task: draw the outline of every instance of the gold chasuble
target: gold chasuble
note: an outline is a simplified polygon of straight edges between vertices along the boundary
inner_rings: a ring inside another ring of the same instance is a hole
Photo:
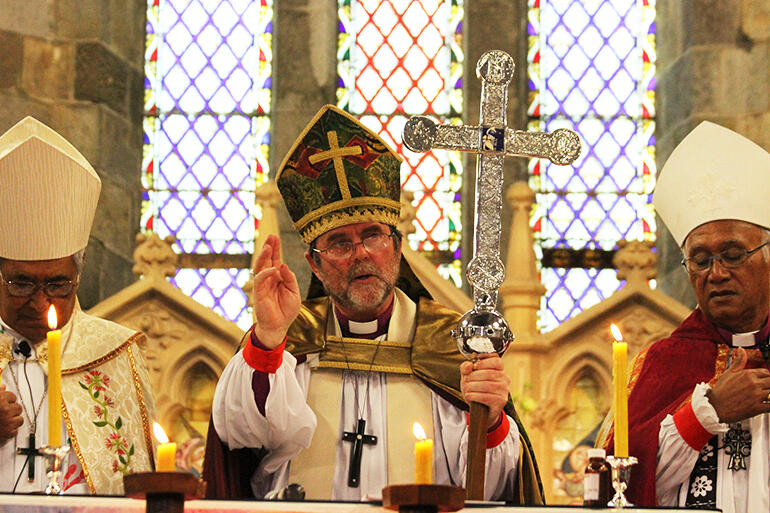
[[[295,356],[318,357],[317,365],[312,367],[308,401],[318,417],[318,425],[311,447],[292,460],[291,480],[302,483],[314,497],[328,497],[334,472],[335,444],[328,441],[337,439],[339,426],[341,371],[347,369],[388,373],[388,481],[394,484],[413,481],[413,476],[405,473],[413,456],[412,422],[419,421],[428,432],[432,432],[432,413],[429,387],[456,406],[467,410],[460,389],[459,365],[464,361],[449,333],[461,315],[423,296],[416,306],[401,290],[396,289],[399,308],[394,308],[389,334],[394,333],[393,322],[400,324],[395,330],[400,340],[386,340],[379,343],[375,340],[341,338],[330,308],[331,302],[327,296],[305,301],[299,315],[289,329],[286,349]],[[518,424],[522,450],[517,476],[518,486],[518,504],[544,504],[541,484],[530,442],[509,399],[506,411]]]
[[[150,471],[154,469],[151,423],[154,416],[154,405],[151,394],[147,369],[138,344],[144,340],[144,334],[87,314],[76,308],[70,321],[62,330],[62,409],[70,444],[82,467],[87,484],[92,494],[107,495],[123,495],[123,474]],[[9,363],[12,340],[7,335],[0,338],[0,371]],[[36,348],[41,367],[47,374],[47,342],[43,341]]]

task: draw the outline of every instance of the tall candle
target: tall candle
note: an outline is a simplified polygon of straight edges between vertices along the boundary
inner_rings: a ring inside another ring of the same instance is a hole
[[[614,453],[615,457],[628,457],[628,412],[627,389],[627,344],[623,340],[622,335],[618,327],[612,323],[611,330],[615,340],[613,343],[613,371],[614,393]]]
[[[176,443],[170,441],[162,428],[157,422],[153,422],[153,428],[154,434],[159,443],[157,447],[156,460],[156,472],[173,472],[176,468],[175,463],[176,447]]]
[[[61,446],[62,425],[61,416],[62,403],[61,390],[61,330],[55,329],[57,326],[57,316],[55,308],[51,305],[48,312],[48,324],[51,331],[47,332],[48,354],[48,399],[49,403],[48,414],[48,445],[53,446]]]
[[[415,444],[415,483],[422,484],[432,484],[433,480],[433,440],[427,438],[425,433],[422,427],[419,423],[415,422],[413,426],[413,432],[417,440]]]

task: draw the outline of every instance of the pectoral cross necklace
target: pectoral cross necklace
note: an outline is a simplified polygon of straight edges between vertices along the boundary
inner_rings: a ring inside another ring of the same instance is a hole
[[[368,403],[370,380],[370,375],[380,344],[379,340],[376,347],[368,369],[365,374],[367,379],[365,395],[363,403],[359,405],[358,388],[357,383],[354,383],[355,391],[355,410],[358,415],[356,430],[348,432],[344,431],[341,440],[353,443],[350,455],[348,471],[348,486],[355,488],[360,487],[360,474],[361,460],[364,444],[369,445],[377,445],[377,437],[373,435],[369,435],[365,434],[366,421],[363,417],[363,411]],[[351,370],[346,351],[342,342],[347,367],[349,371]],[[343,395],[342,402],[345,403],[343,385]]]
[[[35,457],[43,456],[36,446],[36,434],[38,417],[43,403],[47,394],[47,386],[36,408],[34,405],[34,400],[31,386],[26,369],[27,361],[31,354],[31,350],[27,341],[22,341],[19,345],[19,349],[15,351],[24,356],[23,366],[25,378],[29,392],[30,401],[34,409],[34,416],[30,418],[25,402],[22,398],[18,380],[12,365],[9,365],[9,367],[14,384],[19,395],[19,399],[26,422],[29,427],[28,444],[26,448],[17,448],[17,454],[27,456],[25,463],[28,467],[28,482],[34,482],[35,478]]]

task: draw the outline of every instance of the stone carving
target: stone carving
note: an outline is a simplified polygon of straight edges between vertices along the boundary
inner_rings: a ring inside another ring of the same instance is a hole
[[[649,241],[644,241],[632,240],[630,241],[622,240],[618,242],[618,250],[613,258],[613,263],[618,270],[617,275],[619,280],[625,280],[629,283],[643,283],[656,277],[656,268],[658,261],[658,257],[652,250],[654,244]]]
[[[136,239],[137,246],[133,255],[135,264],[132,269],[135,275],[147,278],[160,278],[165,280],[165,278],[175,276],[178,268],[178,256],[173,250],[171,245],[175,242],[175,238],[170,235],[161,240],[159,236],[154,232],[137,234]]]

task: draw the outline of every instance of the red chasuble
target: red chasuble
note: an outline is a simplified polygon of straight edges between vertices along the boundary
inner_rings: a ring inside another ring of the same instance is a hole
[[[730,348],[716,328],[704,315],[701,310],[696,309],[669,337],[654,343],[635,358],[629,381],[629,454],[638,458],[639,463],[632,468],[630,485],[626,495],[633,504],[640,506],[657,506],[655,481],[660,424],[666,416],[688,406],[695,386],[702,382],[713,383],[726,367]],[[758,350],[748,350],[749,360],[747,368],[762,366],[764,363]],[[609,454],[613,453],[613,428],[609,427],[603,445]]]

